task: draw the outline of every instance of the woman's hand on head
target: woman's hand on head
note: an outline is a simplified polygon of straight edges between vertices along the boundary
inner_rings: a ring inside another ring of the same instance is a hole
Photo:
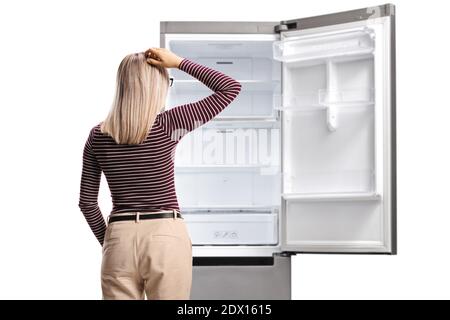
[[[152,65],[156,65],[161,66],[167,68],[178,68],[183,58],[178,56],[169,50],[165,48],[150,48],[144,52],[148,63]]]

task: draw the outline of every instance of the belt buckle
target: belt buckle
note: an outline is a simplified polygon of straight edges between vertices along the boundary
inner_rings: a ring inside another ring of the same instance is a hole
[[[140,212],[136,212],[136,223],[139,223],[140,219]]]

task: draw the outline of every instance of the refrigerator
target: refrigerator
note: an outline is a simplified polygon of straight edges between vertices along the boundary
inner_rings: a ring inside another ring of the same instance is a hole
[[[160,21],[160,45],[181,56],[223,72],[242,83],[242,90],[236,99],[214,119],[186,135],[177,145],[175,161],[175,184],[181,211],[188,227],[193,247],[193,278],[191,299],[291,299],[291,256],[298,254],[396,254],[396,156],[395,7],[390,4],[316,16],[279,21]],[[167,99],[167,108],[199,100],[213,92],[196,79],[178,69],[168,69],[174,80]]]

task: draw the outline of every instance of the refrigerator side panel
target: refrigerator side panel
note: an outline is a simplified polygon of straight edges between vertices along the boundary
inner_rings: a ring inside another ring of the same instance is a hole
[[[397,135],[396,130],[397,120],[396,111],[397,107],[396,84],[396,23],[395,14],[392,14],[390,18],[390,97],[390,142],[390,185],[391,189],[390,191],[391,201],[390,205],[391,215],[391,254],[397,255]],[[395,9],[391,6],[392,11]]]

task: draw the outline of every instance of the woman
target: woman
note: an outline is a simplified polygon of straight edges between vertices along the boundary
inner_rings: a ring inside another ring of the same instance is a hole
[[[103,299],[144,299],[144,294],[149,299],[189,299],[192,280],[192,244],[184,219],[180,214],[174,183],[174,152],[180,139],[196,128],[212,119],[231,103],[241,90],[241,84],[227,75],[186,58],[182,58],[164,48],[151,48],[146,51],[128,55],[120,63],[117,74],[115,99],[111,110],[106,118],[91,129],[84,147],[79,206],[96,238],[102,246],[101,280]],[[166,68],[177,68],[196,78],[215,92],[199,101],[182,105],[163,111],[170,80]],[[97,199],[102,171],[105,175],[111,192],[113,208],[106,223],[99,208]]]

